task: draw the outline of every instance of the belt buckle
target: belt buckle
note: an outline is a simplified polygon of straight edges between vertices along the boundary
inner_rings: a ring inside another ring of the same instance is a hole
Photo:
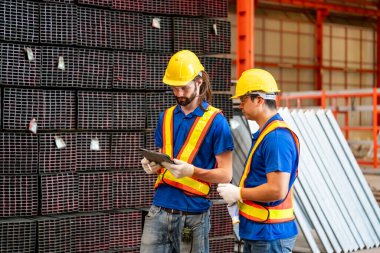
[[[161,208],[166,212],[172,214],[181,214],[181,211],[175,209],[169,208]]]

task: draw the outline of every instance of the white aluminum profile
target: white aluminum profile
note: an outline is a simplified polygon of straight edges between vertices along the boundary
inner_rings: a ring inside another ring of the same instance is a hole
[[[307,139],[303,137],[303,130],[302,125],[296,124],[297,115],[292,114],[286,109],[284,109],[279,111],[283,118],[297,135],[299,139],[301,147],[301,151],[299,163],[298,178],[295,183],[295,191],[301,200],[306,209],[313,226],[314,226],[319,237],[324,247],[327,252],[341,252],[342,248],[335,235],[330,225],[329,217],[327,217],[322,209],[326,203],[325,198],[320,198],[320,193],[316,190],[320,187],[315,185],[315,180],[311,172],[318,171],[318,166],[312,157],[311,152],[309,149]]]
[[[315,139],[312,133],[314,129],[309,127],[305,119],[302,111],[293,111],[291,114],[301,132],[306,144],[310,151],[309,157],[306,161],[314,160],[317,167],[312,170],[310,170],[307,165],[304,169],[308,176],[306,180],[308,180],[311,187],[311,191],[313,191],[317,201],[321,207],[322,213],[326,219],[331,230],[334,236],[338,242],[343,252],[347,252],[355,250],[355,245],[352,245],[352,241],[355,241],[350,233],[347,232],[349,228],[339,211],[339,206],[336,202],[331,194],[332,190],[332,185],[326,182],[324,173],[322,172],[325,168],[323,161],[319,156],[319,153],[323,147],[318,145],[315,141]]]
[[[367,182],[359,166],[346,141],[344,141],[345,139],[341,131],[337,130],[333,132],[336,134],[336,138],[340,141],[341,147],[344,151],[348,159],[352,166],[352,170],[356,175],[358,180],[367,196],[368,201],[369,201],[371,206],[372,206],[377,217],[378,225],[380,225],[380,209]],[[341,130],[337,123],[334,116],[331,111],[328,111],[325,116],[326,116],[330,123],[333,129],[337,129]],[[380,238],[380,226],[377,226],[377,233]],[[319,114],[321,113],[317,113],[317,117]]]
[[[298,200],[296,193],[295,196],[294,207],[294,211],[296,218],[297,222],[302,231],[305,238],[310,248],[313,253],[318,253],[322,252],[320,251],[316,242],[311,232],[312,228],[309,223],[307,219],[307,214],[305,213],[303,208],[301,208],[300,204],[300,200]],[[333,250],[331,249],[330,253]]]
[[[249,151],[252,143],[251,134],[249,130],[248,125],[244,118],[240,116],[235,116],[230,120],[231,130],[234,140],[234,145],[235,147],[233,153],[234,154],[233,161],[233,178],[232,182],[236,185],[238,185],[245,166],[246,158]]]
[[[326,125],[325,129],[329,128],[334,129],[333,134],[328,135],[329,140],[334,143],[334,147],[338,152],[340,154],[339,159],[342,163],[342,165],[345,169],[346,174],[352,186],[355,190],[355,194],[362,204],[363,208],[363,212],[361,215],[368,218],[369,223],[374,231],[374,233],[370,233],[370,235],[375,241],[375,245],[378,246],[380,245],[380,211],[379,207],[367,182],[364,177],[362,172],[349,147],[331,111],[329,111],[325,114],[321,111],[317,113],[318,119]]]
[[[345,168],[342,164],[339,159],[343,154],[340,150],[336,150],[337,143],[333,143],[332,140],[327,137],[327,131],[334,131],[321,123],[314,112],[306,112],[306,116],[310,125],[317,126],[313,130],[318,137],[318,141],[325,143],[324,147],[320,154],[324,157],[329,169],[325,172],[333,181],[336,191],[339,195],[340,200],[339,205],[343,214],[345,215],[346,221],[349,225],[351,230],[350,230],[358,244],[360,249],[363,249],[365,245],[368,248],[372,247],[375,241],[374,241],[371,235],[375,232],[371,228],[368,219],[362,215],[365,211],[362,207],[360,201],[356,196],[354,187],[351,184],[346,175]],[[324,114],[326,112],[322,111],[320,112]]]
[[[357,250],[358,248],[363,249],[365,245],[364,242],[366,235],[366,231],[363,227],[358,216],[357,207],[355,204],[356,200],[351,194],[352,188],[347,186],[351,185],[346,181],[341,169],[334,150],[324,132],[323,127],[316,118],[315,113],[311,111],[304,112],[305,123],[307,124],[307,128],[311,129],[310,133],[312,138],[316,145],[320,147],[319,152],[317,153],[324,166],[319,168],[324,176],[324,180],[328,183],[330,192],[338,208],[337,215],[342,216],[344,224],[349,227],[344,230],[350,239],[348,242],[353,250]]]

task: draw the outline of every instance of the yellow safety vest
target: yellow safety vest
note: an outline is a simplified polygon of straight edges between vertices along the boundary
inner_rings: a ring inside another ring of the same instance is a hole
[[[240,215],[248,219],[256,222],[265,223],[279,223],[294,220],[293,193],[293,185],[288,193],[286,197],[279,205],[275,206],[263,206],[255,202],[248,200],[243,200],[242,202],[238,202]],[[296,135],[288,126],[284,121],[276,120],[266,126],[260,134],[254,146],[249,154],[243,174],[240,181],[240,187],[244,188],[244,184],[250,171],[253,156],[258,147],[261,143],[267,134],[274,130],[278,128],[284,128],[288,129],[291,133],[296,143],[297,148],[299,153],[300,150],[299,141]]]
[[[184,161],[188,163],[192,163],[214,119],[220,110],[209,105],[206,112],[205,111],[202,117],[197,117],[194,122],[186,139],[177,156],[177,159]],[[210,190],[211,184],[192,177],[185,177],[178,179],[173,176],[168,169],[163,168],[159,174],[154,187],[156,188],[163,183],[170,185],[183,191],[187,194],[192,195],[203,196],[203,197],[207,196]],[[163,121],[162,131],[163,141],[163,145],[162,152],[173,158],[174,154],[173,149],[173,117],[175,106],[173,106],[165,111]]]

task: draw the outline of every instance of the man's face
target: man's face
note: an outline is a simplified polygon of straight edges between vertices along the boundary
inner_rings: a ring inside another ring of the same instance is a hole
[[[239,107],[246,118],[250,120],[256,120],[256,118],[258,114],[260,109],[260,105],[262,104],[263,100],[260,96],[257,96],[252,99],[250,95],[251,94],[247,94],[240,97],[239,96],[240,102],[240,103]]]
[[[172,87],[173,92],[175,97],[178,104],[182,106],[186,106],[189,104],[197,97],[198,93],[198,88],[194,80],[190,82],[186,86],[180,87]]]

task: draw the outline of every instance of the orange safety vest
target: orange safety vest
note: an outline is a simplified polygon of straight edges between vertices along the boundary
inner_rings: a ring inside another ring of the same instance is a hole
[[[202,117],[197,117],[194,122],[186,139],[177,156],[177,159],[184,161],[191,164],[199,150],[200,147],[214,119],[220,110],[209,105],[206,112],[205,111]],[[191,177],[175,178],[168,169],[162,168],[158,176],[155,185],[156,188],[163,183],[170,185],[183,191],[187,194],[200,196],[204,197],[208,195],[211,185],[210,183]],[[175,106],[173,106],[165,111],[163,121],[162,133],[163,139],[163,145],[162,152],[173,158],[174,154],[173,149],[173,117]]]
[[[283,201],[279,205],[275,206],[264,206],[252,201],[248,200],[238,201],[240,215],[252,221],[262,223],[279,223],[294,220],[293,193],[293,185]],[[260,134],[254,146],[249,154],[244,171],[242,177],[240,181],[240,187],[244,188],[244,183],[250,171],[253,156],[258,147],[261,143],[267,134],[274,130],[278,128],[284,128],[288,129],[291,133],[296,143],[298,152],[300,151],[299,141],[296,135],[288,126],[284,121],[275,120],[266,126],[266,127]]]

